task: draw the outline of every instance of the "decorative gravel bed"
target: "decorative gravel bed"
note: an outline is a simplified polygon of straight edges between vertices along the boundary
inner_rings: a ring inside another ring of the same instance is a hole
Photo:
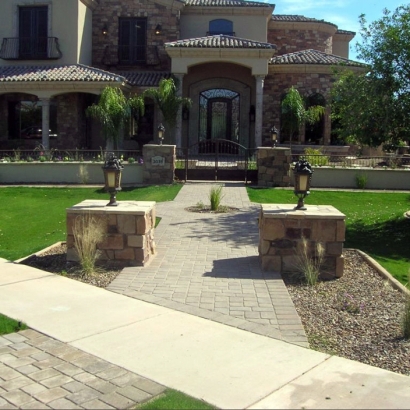
[[[307,286],[293,278],[283,277],[287,287],[303,323],[312,348],[324,352],[336,355],[410,376],[410,341],[402,338],[401,323],[405,297],[402,292],[395,289],[372,268],[363,259],[357,252],[347,249],[344,253],[345,259],[345,269],[343,278],[331,281],[320,282],[314,287]],[[97,274],[90,277],[83,277],[78,265],[67,266],[65,243],[49,249],[38,256],[32,256],[21,263],[51,272],[56,273],[100,287],[105,287],[120,273],[121,269],[101,270]]]

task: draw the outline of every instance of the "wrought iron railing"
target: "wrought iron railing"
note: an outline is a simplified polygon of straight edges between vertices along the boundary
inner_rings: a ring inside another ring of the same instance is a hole
[[[43,60],[60,59],[62,55],[57,37],[41,37],[37,38],[27,37],[17,37],[15,38],[3,38],[3,39],[0,51],[0,58],[6,60]]]

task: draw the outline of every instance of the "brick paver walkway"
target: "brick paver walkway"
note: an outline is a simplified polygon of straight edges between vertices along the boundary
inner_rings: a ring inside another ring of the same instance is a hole
[[[139,403],[144,402],[164,392],[165,387],[161,385],[87,353],[35,331],[29,329],[16,333],[0,336],[0,409],[127,409]]]
[[[212,183],[186,183],[173,202],[157,203],[157,216],[163,218],[155,232],[155,238],[157,245],[157,255],[147,267],[128,267],[109,285],[108,289],[128,296],[220,322],[232,326],[304,346],[309,346],[302,324],[280,275],[272,272],[262,272],[259,265],[258,254],[258,230],[257,221],[260,205],[250,203],[244,185],[239,183],[224,183],[222,204],[238,208],[238,212],[217,214],[188,212],[185,208],[201,203],[209,204],[208,196]]]

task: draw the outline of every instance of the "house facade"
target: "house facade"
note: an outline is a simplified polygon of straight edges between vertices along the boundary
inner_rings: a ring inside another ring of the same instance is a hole
[[[319,124],[299,132],[298,143],[332,144],[329,99],[334,67],[340,65],[356,70],[363,70],[362,64],[349,59],[349,43],[356,33],[343,30],[331,23],[298,15],[275,15],[273,4],[239,0],[2,0],[0,22],[0,150],[42,143],[45,147],[97,149],[104,145],[98,123],[85,115],[85,108],[98,100],[98,96],[106,86],[120,87],[127,94],[141,94],[145,89],[157,87],[161,78],[177,78],[179,95],[192,99],[192,107],[180,112],[175,129],[166,131],[165,142],[184,147],[206,140],[226,139],[250,148],[261,146],[269,137],[271,127],[281,127],[280,103],[287,89],[294,85],[310,104],[326,106],[326,114]],[[136,149],[141,142],[157,141],[156,128],[162,120],[161,114],[151,101],[147,101],[144,117],[133,119],[129,129],[123,131],[123,149]],[[30,128],[38,127],[37,141],[26,130]],[[280,135],[281,142],[286,142],[286,135]]]

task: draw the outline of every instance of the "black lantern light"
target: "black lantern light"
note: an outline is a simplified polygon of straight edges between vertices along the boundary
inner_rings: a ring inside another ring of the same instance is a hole
[[[160,123],[157,129],[158,129],[158,138],[160,142],[160,144],[161,146],[164,139],[165,129],[165,128],[162,123]]]
[[[295,179],[294,190],[295,195],[298,197],[298,203],[295,209],[298,210],[304,210],[308,209],[304,205],[304,199],[310,192],[309,190],[313,171],[309,162],[305,160],[301,159],[295,165],[293,170]]]
[[[102,33],[105,37],[108,33],[108,29],[107,24],[104,24],[103,28],[102,29]]]
[[[276,147],[276,145],[278,138],[278,131],[276,127],[274,125],[270,130],[272,145],[272,147]]]
[[[155,33],[156,35],[160,35],[162,31],[162,27],[161,24],[157,24],[156,28],[155,29]]]
[[[251,122],[255,122],[256,113],[255,108],[255,106],[253,105],[250,106],[249,115],[249,121]]]
[[[103,167],[102,167],[104,174],[105,184],[104,189],[110,193],[110,200],[107,206],[117,206],[118,204],[116,201],[116,192],[121,190],[120,182],[121,184],[121,174],[123,167],[120,161],[113,153],[109,153],[107,157]]]

